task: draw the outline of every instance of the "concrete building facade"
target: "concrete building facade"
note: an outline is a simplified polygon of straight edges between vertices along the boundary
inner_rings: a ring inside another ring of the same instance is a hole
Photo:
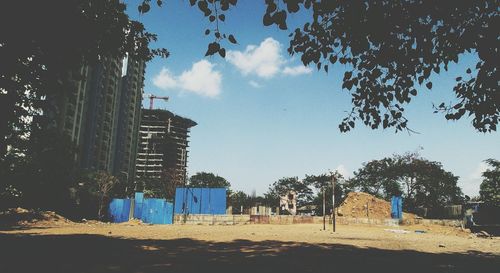
[[[126,64],[126,74],[122,75],[123,63],[121,59],[113,58],[103,58],[98,65],[84,65],[78,72],[78,77],[71,76],[72,80],[67,95],[59,102],[60,108],[59,127],[71,140],[77,149],[75,160],[82,169],[98,171],[105,171],[112,174],[121,180],[132,183],[135,173],[135,163],[137,152],[138,134],[141,117],[141,109],[145,68],[145,62],[129,59]]]
[[[139,141],[136,168],[136,174],[137,178],[149,178],[168,179],[176,185],[182,185],[186,179],[186,175],[188,152],[189,143],[188,139],[191,127],[197,125],[197,123],[187,118],[176,115],[169,111],[157,109],[152,110],[148,109],[143,109],[141,123],[139,133]]]

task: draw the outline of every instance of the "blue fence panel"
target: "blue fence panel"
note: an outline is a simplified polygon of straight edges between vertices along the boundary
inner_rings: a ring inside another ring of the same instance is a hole
[[[123,222],[127,222],[129,219],[130,208],[131,200],[129,199],[112,199],[112,200],[109,205],[109,211],[108,211],[111,222],[118,223]]]
[[[164,223],[167,224],[173,224],[173,203],[167,202],[165,202],[165,208],[167,213],[163,214],[165,215],[165,218]]]
[[[225,214],[226,210],[226,188],[177,188],[176,191],[174,212],[177,214],[181,214],[185,213],[190,214]]]
[[[224,188],[214,188],[210,189],[210,206],[211,214],[225,214],[226,212],[226,189]]]
[[[134,213],[133,217],[137,219],[141,219],[143,202],[144,198],[142,197],[145,195],[141,192],[137,192],[135,193],[134,204]]]
[[[402,198],[399,196],[392,196],[391,201],[391,217],[395,219],[401,219],[403,218],[402,205]]]
[[[143,202],[143,209],[141,213],[141,219],[144,223],[159,224],[172,224],[173,218],[173,204],[165,201],[164,199],[149,198],[145,198]]]

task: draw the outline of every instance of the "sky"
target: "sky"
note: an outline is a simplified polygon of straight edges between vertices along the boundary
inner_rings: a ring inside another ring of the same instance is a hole
[[[448,122],[442,114],[434,114],[432,105],[454,100],[452,90],[457,76],[462,75],[466,68],[475,66],[477,56],[471,55],[462,56],[458,65],[451,66],[448,72],[432,76],[433,89],[417,88],[419,94],[405,108],[410,127],[419,134],[395,133],[393,129],[370,130],[360,123],[348,133],[341,133],[337,126],[351,108],[350,93],[341,89],[345,67],[341,64],[330,67],[329,73],[303,66],[299,56],[290,56],[287,52],[290,32],[279,30],[276,26],[264,27],[261,20],[265,10],[264,1],[238,1],[237,7],[227,12],[225,22],[220,24],[221,31],[236,36],[237,44],[224,43],[227,53],[225,59],[218,56],[204,57],[208,44],[213,42],[213,36],[204,36],[205,29],[213,27],[197,8],[190,6],[187,0],[169,0],[160,8],[154,7],[146,15],[139,15],[136,8],[137,1],[130,0],[128,10],[130,16],[144,23],[148,31],[158,34],[158,41],[151,46],[167,48],[171,54],[167,59],[156,58],[147,64],[145,78],[145,93],[171,97],[167,103],[156,99],[155,108],[165,109],[198,122],[191,130],[188,167],[188,176],[201,171],[212,172],[226,178],[231,184],[233,190],[263,194],[272,183],[283,177],[303,177],[307,174],[320,174],[336,169],[349,178],[364,162],[406,152],[419,150],[421,155],[429,160],[441,162],[445,170],[459,177],[459,185],[466,195],[478,196],[482,173],[487,167],[483,160],[490,158],[500,159],[500,133],[480,133],[474,130],[469,119]],[[289,29],[293,29],[303,23],[305,14],[288,16]],[[148,107],[148,101],[144,100],[144,106]]]

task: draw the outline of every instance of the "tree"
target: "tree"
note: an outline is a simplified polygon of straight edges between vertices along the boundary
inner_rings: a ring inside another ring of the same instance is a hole
[[[463,195],[461,190],[457,185],[458,177],[444,170],[441,163],[427,160],[422,157],[416,152],[399,155],[395,155],[391,158],[385,158],[381,160],[375,160],[368,163],[364,164],[362,168],[355,173],[355,177],[350,182],[352,187],[356,190],[364,191],[370,193],[378,193],[387,200],[393,195],[402,195],[404,199],[404,206],[407,210],[412,211],[419,207],[423,207],[433,209],[438,209],[446,205],[462,203],[463,199]]]
[[[268,191],[265,195],[265,199],[272,203],[271,205],[277,206],[279,203],[279,197],[287,194],[291,191],[295,191],[297,194],[297,206],[301,206],[310,203],[312,200],[312,196],[313,192],[305,182],[298,179],[298,177],[285,177],[275,182],[269,187]]]
[[[373,160],[367,163],[363,163],[363,166],[359,170],[354,172],[354,177],[348,181],[348,187],[355,188],[360,191],[365,192],[378,197],[386,199],[393,195],[399,195],[401,191],[399,184],[396,180],[396,175],[393,166],[395,161],[391,158],[386,158],[379,160]]]
[[[289,35],[291,39],[288,51],[291,55],[299,54],[304,65],[312,64],[328,72],[329,66],[338,63],[346,66],[348,71],[344,73],[342,88],[350,91],[352,96],[352,109],[339,126],[342,133],[355,128],[355,122],[359,121],[372,128],[393,128],[397,131],[408,130],[408,120],[404,115],[405,107],[417,93],[417,83],[432,91],[433,85],[431,78],[432,74],[440,74],[452,62],[457,63],[464,53],[477,53],[478,61],[474,67],[464,68],[453,90],[456,100],[449,104],[442,103],[435,107],[435,112],[443,112],[447,120],[457,120],[465,116],[473,116],[472,125],[480,132],[496,131],[500,116],[500,95],[498,91],[498,59],[500,59],[497,39],[500,32],[496,26],[499,18],[497,0],[471,1],[435,1],[415,0],[393,1],[343,0],[335,1],[313,0],[265,0],[266,8],[262,23],[266,26],[276,25],[280,30],[287,30],[288,15],[302,11],[309,18],[301,28],[297,28]],[[190,4],[197,7],[214,26],[213,31],[206,29],[205,35],[213,34],[214,41],[208,45],[207,55],[218,54],[225,58],[225,49],[220,43],[225,40],[236,44],[235,36],[222,33],[218,23],[225,20],[228,9],[237,4],[237,0],[190,0]],[[142,12],[148,12],[150,0],[143,0],[143,5]]]
[[[500,161],[493,159],[488,159],[484,161],[492,168],[487,169],[482,175],[483,177],[483,181],[480,186],[480,194],[481,200],[487,203],[495,205],[500,205]]]
[[[106,214],[106,208],[109,201],[113,196],[116,188],[120,183],[118,179],[106,172],[102,171],[96,172],[86,172],[81,176],[82,181],[79,186],[78,193],[78,202],[85,214],[90,213],[90,214],[94,213],[93,217],[95,217],[96,212],[98,217],[101,220],[105,218]],[[97,205],[97,211],[92,211],[96,203]]]
[[[43,131],[58,125],[57,114],[61,111],[59,103],[75,88],[74,83],[82,76],[79,71],[82,65],[98,63],[103,57],[121,58],[128,54],[132,57],[143,60],[148,60],[155,56],[168,57],[168,52],[164,49],[148,49],[149,42],[156,40],[156,36],[146,31],[140,22],[130,20],[125,11],[126,5],[117,0],[57,0],[48,2],[34,1],[27,3],[23,1],[9,1],[1,4],[0,25],[5,26],[0,37],[0,58],[2,62],[0,69],[0,160],[7,154],[7,147],[21,148],[22,137],[31,138],[33,131]]]
[[[336,170],[333,174],[311,175],[306,175],[304,182],[309,185],[314,187],[318,192],[314,198],[312,202],[316,207],[316,211],[315,211],[317,215],[323,215],[323,210],[327,215],[332,207],[332,175],[335,176],[337,183],[335,183],[335,198],[336,202],[335,206],[337,207],[340,205],[344,191],[344,190],[339,182],[345,178]]]
[[[251,206],[252,198],[248,195],[242,191],[236,191],[230,195],[229,201],[229,205],[233,207],[233,214],[239,214],[243,213],[242,209],[248,208]]]
[[[224,178],[219,176],[212,173],[204,172],[199,172],[194,175],[190,177],[188,186],[194,188],[223,188],[230,189],[230,183]]]

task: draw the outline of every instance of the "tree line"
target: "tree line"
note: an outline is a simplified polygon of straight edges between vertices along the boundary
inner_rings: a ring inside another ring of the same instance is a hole
[[[404,211],[419,213],[423,208],[436,213],[445,206],[463,204],[472,198],[464,194],[457,184],[459,177],[450,172],[445,170],[440,162],[429,160],[423,157],[417,152],[408,152],[403,154],[396,154],[392,156],[374,160],[365,163],[349,178],[345,178],[338,172],[313,175],[306,175],[301,180],[297,177],[284,177],[271,184],[268,189],[262,196],[258,196],[240,191],[231,192],[227,203],[232,205],[235,213],[239,213],[241,207],[245,208],[261,205],[275,207],[279,206],[279,197],[284,195],[293,190],[298,194],[297,207],[309,205],[315,210],[316,214],[321,214],[324,191],[326,196],[326,212],[331,211],[332,205],[332,175],[337,182],[335,186],[335,194],[336,206],[338,206],[348,193],[353,191],[368,193],[382,199],[389,201],[392,196],[401,196],[403,200]],[[500,204],[500,161],[493,159],[489,159],[485,161],[490,167],[482,174],[483,178],[480,188],[480,196],[475,198],[490,204]]]

